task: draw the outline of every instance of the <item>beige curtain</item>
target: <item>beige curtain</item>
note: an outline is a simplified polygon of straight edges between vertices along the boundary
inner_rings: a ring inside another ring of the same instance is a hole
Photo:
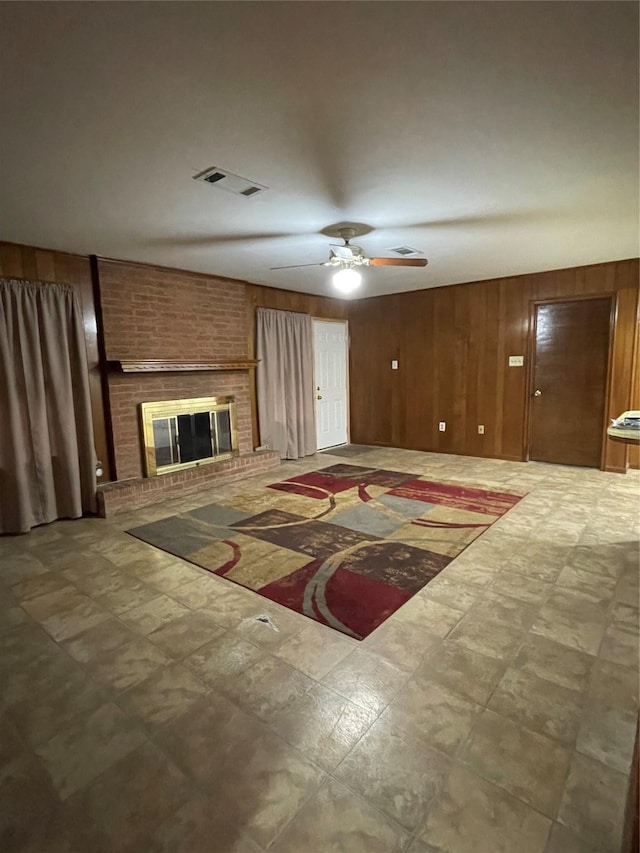
[[[261,442],[278,451],[281,458],[295,459],[316,453],[316,442],[313,357],[313,334],[311,317],[305,314],[258,308],[257,313],[257,392]]]
[[[95,456],[86,353],[81,310],[72,288],[66,285],[0,279],[0,533],[20,533],[57,518],[77,518],[85,511],[95,511]]]

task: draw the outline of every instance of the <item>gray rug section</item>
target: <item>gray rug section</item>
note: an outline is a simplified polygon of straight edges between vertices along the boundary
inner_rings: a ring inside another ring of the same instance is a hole
[[[346,445],[327,449],[319,452],[321,453],[334,456],[347,457],[347,458],[361,455],[380,448],[373,446],[369,446],[353,444]]]

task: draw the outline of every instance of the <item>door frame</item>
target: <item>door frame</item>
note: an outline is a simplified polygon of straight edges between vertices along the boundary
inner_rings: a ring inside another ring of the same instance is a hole
[[[349,321],[345,319],[339,319],[329,318],[312,315],[313,339],[314,348],[313,355],[314,379],[313,385],[314,393],[314,419],[316,412],[316,405],[317,387],[315,367],[315,323],[317,322],[342,324],[345,328],[345,353],[346,405],[345,409],[347,444],[351,444],[350,431],[350,344]],[[316,443],[317,441],[317,422],[316,424]],[[316,452],[323,452],[317,450],[316,448]]]
[[[606,429],[609,422],[611,385],[613,365],[613,351],[614,339],[618,309],[618,292],[609,291],[571,296],[553,297],[531,300],[529,304],[529,321],[527,347],[527,372],[525,386],[525,414],[524,421],[523,454],[524,461],[530,461],[530,452],[532,417],[532,410],[531,401],[534,388],[537,321],[537,307],[541,305],[600,299],[608,299],[610,303],[609,334],[605,389],[605,398],[599,470],[606,470]]]

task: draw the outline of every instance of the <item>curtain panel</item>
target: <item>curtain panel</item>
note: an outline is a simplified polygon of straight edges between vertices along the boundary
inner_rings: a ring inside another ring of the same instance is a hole
[[[257,308],[257,392],[261,442],[280,453],[281,458],[295,459],[314,454],[316,449],[313,354],[313,333],[311,316],[305,314]]]
[[[76,518],[96,508],[95,455],[87,362],[81,308],[71,286],[0,279],[0,533],[22,533],[37,525],[60,518]]]

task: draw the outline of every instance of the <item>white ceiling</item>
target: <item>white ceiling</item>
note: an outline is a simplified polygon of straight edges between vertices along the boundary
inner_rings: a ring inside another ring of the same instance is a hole
[[[325,261],[331,240],[320,231],[337,222],[357,221],[374,229],[356,241],[371,256],[403,243],[423,250],[430,262],[426,269],[366,269],[364,296],[638,256],[638,4],[630,2],[405,2],[0,3],[0,236],[6,240],[194,270],[315,293],[330,293],[329,271],[323,267],[269,272],[272,266]],[[271,187],[265,194],[247,200],[193,180],[192,175],[214,165]]]

